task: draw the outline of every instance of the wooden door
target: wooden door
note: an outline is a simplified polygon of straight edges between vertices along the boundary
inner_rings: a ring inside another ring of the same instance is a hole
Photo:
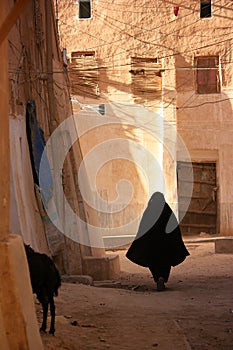
[[[181,231],[183,235],[198,235],[202,232],[213,234],[217,232],[217,195],[216,172],[216,163],[198,163],[178,162],[177,166],[178,186],[178,197],[179,217],[183,218],[180,223]],[[190,186],[188,173],[193,170],[193,192],[188,210],[185,205],[187,201],[187,186]]]

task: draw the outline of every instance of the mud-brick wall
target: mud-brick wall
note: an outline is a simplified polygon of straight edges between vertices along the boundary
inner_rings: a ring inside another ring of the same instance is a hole
[[[51,253],[60,267],[61,272],[82,274],[82,261],[81,256],[85,250],[82,246],[68,238],[71,233],[67,231],[64,236],[49,220],[43,207],[39,196],[35,189],[29,154],[26,131],[26,106],[28,101],[34,100],[36,105],[36,113],[39,127],[43,130],[46,142],[53,132],[72,112],[69,94],[69,83],[61,55],[58,38],[53,5],[52,1],[35,0],[28,3],[24,11],[10,32],[8,40],[9,46],[9,66],[10,100],[11,146],[12,180],[11,187],[12,206],[11,211],[11,228],[23,236],[24,240],[38,250]],[[65,194],[72,208],[79,214],[79,207],[77,197],[77,189],[74,172],[74,167],[77,165],[68,154],[63,169],[63,181]],[[52,162],[56,162],[60,153],[54,152]],[[9,8],[13,7],[14,1],[9,1]],[[65,136],[61,134],[61,142],[65,142]],[[66,213],[63,218],[67,223]],[[62,176],[62,168],[61,173],[56,176]],[[79,157],[76,162],[81,162]],[[67,226],[67,230],[72,229]],[[50,168],[53,169],[53,163]]]

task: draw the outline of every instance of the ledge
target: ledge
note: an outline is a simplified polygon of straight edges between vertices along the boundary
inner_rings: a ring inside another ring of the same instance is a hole
[[[227,237],[219,238],[219,239],[215,241],[215,253],[229,254],[233,254],[233,237],[231,236],[232,237]]]
[[[94,280],[98,281],[114,279],[112,278],[117,275],[120,271],[120,266],[119,255],[115,254],[106,254],[106,256],[102,257],[97,257],[87,256],[83,257],[83,274],[91,276]]]

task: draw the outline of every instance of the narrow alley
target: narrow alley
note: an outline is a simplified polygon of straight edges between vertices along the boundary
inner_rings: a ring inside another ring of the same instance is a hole
[[[170,280],[164,292],[157,292],[153,281],[148,270],[133,264],[125,258],[125,250],[116,251],[120,255],[121,267],[121,273],[115,281],[97,282],[92,286],[88,285],[69,283],[63,283],[60,294],[56,299],[57,311],[57,329],[54,337],[47,334],[41,335],[46,350],[100,350],[104,349],[119,350],[145,350],[153,349],[168,350],[172,349],[177,350],[189,349],[196,350],[232,350],[233,336],[233,302],[232,297],[233,285],[232,274],[233,256],[229,254],[214,254],[214,242],[187,243],[190,255],[184,263],[172,269]],[[38,318],[40,309],[38,305]]]

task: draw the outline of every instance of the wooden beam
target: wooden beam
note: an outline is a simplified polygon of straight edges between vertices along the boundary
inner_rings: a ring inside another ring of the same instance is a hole
[[[28,1],[29,0],[19,0],[13,7],[8,14],[1,24],[0,29],[0,46],[4,40],[7,36],[17,19],[19,15],[20,15]]]

